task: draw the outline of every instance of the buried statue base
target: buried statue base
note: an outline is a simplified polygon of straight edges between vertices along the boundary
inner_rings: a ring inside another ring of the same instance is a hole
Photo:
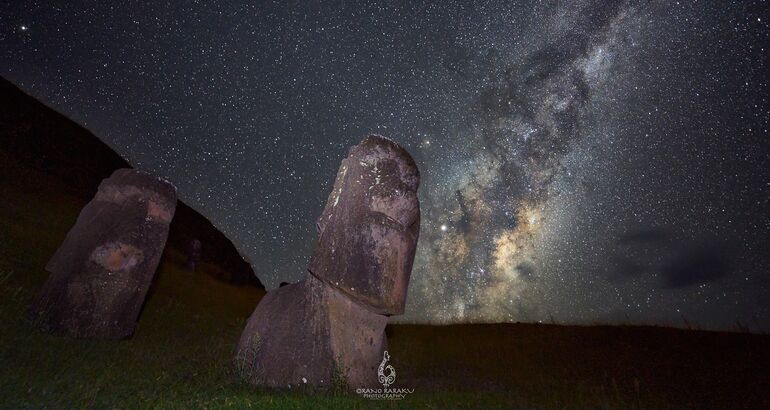
[[[353,388],[374,388],[378,386],[378,371],[387,343],[385,333],[388,316],[403,313],[419,230],[419,206],[416,193],[419,182],[419,173],[411,156],[394,142],[379,136],[369,136],[351,150],[339,169],[333,189],[318,223],[319,236],[306,277],[303,281],[271,291],[263,298],[250,318],[238,344],[235,365],[240,376],[253,384],[274,387],[289,387],[307,385],[322,389],[341,384]]]
[[[328,286],[312,275],[302,281],[282,287],[267,294],[249,320],[239,345],[236,367],[240,376],[255,384],[277,387],[290,387],[307,384],[321,388],[333,386],[341,381],[350,386],[375,386],[377,382],[377,368],[385,347],[385,327],[389,318],[369,311],[332,287]]]

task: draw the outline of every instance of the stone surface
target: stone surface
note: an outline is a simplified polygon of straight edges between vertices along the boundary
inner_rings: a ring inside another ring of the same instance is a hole
[[[387,315],[404,313],[407,287],[415,254],[420,222],[419,205],[416,192],[419,184],[419,172],[411,156],[402,148],[390,140],[377,136],[369,136],[351,150],[338,171],[334,186],[322,215],[318,219],[319,240],[312,256],[309,268],[313,275],[344,292],[376,312]]]
[[[321,388],[341,385],[353,388],[375,388],[379,387],[377,369],[387,344],[385,329],[389,314],[402,314],[419,232],[419,206],[416,193],[419,182],[419,174],[413,160],[405,150],[390,140],[377,136],[369,136],[350,151],[348,158],[343,161],[325,209],[318,222],[319,237],[306,278],[299,283],[283,285],[265,296],[250,317],[238,343],[235,366],[240,376],[254,384],[275,387],[289,387],[305,385]]]
[[[377,386],[377,367],[385,345],[385,329],[387,317],[367,310],[336,289],[328,286],[310,274],[305,280],[268,292],[250,318],[239,342],[235,362],[236,369],[242,377],[255,384],[273,387],[294,387],[307,384],[316,387],[327,388],[339,383],[353,387]]]
[[[30,321],[42,329],[53,333],[85,338],[120,339],[131,335],[166,242],[170,223],[174,215],[177,200],[175,187],[166,181],[132,169],[119,169],[101,183],[94,199],[83,208],[74,226],[68,233],[63,242],[45,268],[51,273],[30,309]]]

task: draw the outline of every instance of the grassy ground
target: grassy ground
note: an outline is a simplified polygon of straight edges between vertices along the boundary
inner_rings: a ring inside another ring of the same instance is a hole
[[[770,408],[768,366],[770,362],[770,338],[765,336],[637,327],[578,327],[535,325],[389,326],[389,349],[399,377],[393,387],[414,388],[416,392],[401,402],[372,402],[344,392],[315,395],[307,392],[262,390],[242,384],[234,377],[230,364],[235,344],[246,319],[262,295],[258,289],[229,286],[199,272],[189,273],[178,268],[182,256],[173,250],[167,254],[161,266],[133,338],[118,342],[89,341],[50,336],[30,329],[24,321],[26,308],[47,276],[42,267],[64,237],[84,203],[44,175],[18,167],[6,158],[0,158],[0,355],[0,407],[5,408],[385,408],[442,408],[462,407],[497,408]]]

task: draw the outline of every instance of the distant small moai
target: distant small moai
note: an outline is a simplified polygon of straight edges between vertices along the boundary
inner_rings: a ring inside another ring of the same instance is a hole
[[[73,228],[69,231],[61,245],[45,267],[50,274],[30,309],[29,318],[32,324],[48,332],[81,338],[118,339],[126,338],[133,333],[140,310],[160,260],[177,203],[176,188],[169,182],[133,169],[119,169],[101,183],[95,196],[82,210]]]
[[[199,239],[194,239],[188,242],[187,259],[185,263],[185,268],[190,271],[195,271],[201,259],[202,247],[202,243]]]
[[[389,316],[403,313],[419,233],[420,213],[417,195],[419,172],[413,159],[401,146],[381,136],[371,135],[350,150],[348,157],[342,163],[325,208],[317,223],[319,236],[305,279],[297,283],[285,285],[267,293],[249,319],[239,341],[234,364],[239,375],[252,384],[279,387],[308,385],[323,389],[341,383],[351,388],[378,388],[378,370],[387,344],[385,330]]]

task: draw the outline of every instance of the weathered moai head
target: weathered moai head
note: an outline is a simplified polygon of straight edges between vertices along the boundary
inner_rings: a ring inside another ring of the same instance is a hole
[[[311,274],[348,295],[376,313],[390,315],[403,313],[407,294],[407,289],[419,235],[420,215],[418,198],[419,170],[408,152],[393,141],[377,135],[370,135],[350,150],[347,158],[342,162],[325,208],[317,223],[319,237],[309,267]]]
[[[95,197],[82,210],[75,224],[45,268],[51,273],[30,309],[30,318],[33,323],[45,330],[74,337],[116,339],[125,338],[132,334],[142,305],[163,251],[176,206],[176,188],[168,182],[133,169],[119,169],[101,183]]]

